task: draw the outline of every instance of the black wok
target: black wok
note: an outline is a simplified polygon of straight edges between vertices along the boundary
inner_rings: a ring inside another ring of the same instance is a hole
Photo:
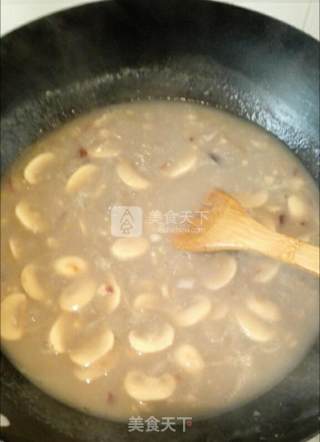
[[[148,97],[181,97],[206,102],[215,107],[226,109],[265,128],[287,144],[299,157],[313,176],[318,180],[319,162],[319,44],[303,33],[270,18],[236,7],[199,0],[120,0],[101,2],[65,11],[42,19],[20,29],[3,38],[1,52],[2,57],[1,172],[30,142],[75,116],[101,105]],[[11,420],[11,427],[2,429],[1,438],[7,442],[29,441],[36,442],[105,442],[137,441],[154,438],[160,441],[230,442],[251,441],[301,441],[317,432],[319,405],[319,346],[316,342],[299,366],[272,390],[246,405],[217,417],[197,423],[187,432],[141,433],[128,433],[127,426],[89,417],[65,406],[44,394],[18,373],[3,355],[1,365],[1,411]]]

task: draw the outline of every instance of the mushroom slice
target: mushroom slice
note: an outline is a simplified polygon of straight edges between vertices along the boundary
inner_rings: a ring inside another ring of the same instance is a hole
[[[117,148],[109,145],[103,144],[101,144],[89,150],[89,153],[91,157],[99,159],[109,159],[114,158],[119,156],[120,152],[121,151]]]
[[[40,301],[44,300],[46,297],[45,291],[39,282],[38,273],[39,269],[36,265],[32,264],[28,264],[22,269],[20,280],[21,280],[21,284],[24,290],[32,299]]]
[[[112,369],[114,368],[119,359],[119,353],[114,349],[109,352],[104,356],[94,363],[88,367],[76,366],[74,370],[74,374],[77,379],[88,384],[102,377],[103,376],[107,376]]]
[[[264,343],[272,340],[275,336],[275,332],[271,325],[266,323],[253,314],[248,311],[244,309],[238,309],[235,314],[238,323],[241,329],[248,338],[254,341],[260,342]]]
[[[120,287],[115,278],[110,272],[107,276],[106,281],[98,287],[97,292],[98,298],[96,299],[104,302],[98,304],[104,309],[102,310],[108,313],[111,313],[116,310],[120,303],[121,297],[121,291]]]
[[[161,169],[163,174],[171,178],[177,178],[186,174],[192,170],[196,166],[198,156],[195,150],[190,150],[186,155],[181,158],[174,164],[168,163],[164,164]]]
[[[271,322],[276,322],[281,319],[281,315],[279,307],[273,302],[261,296],[254,296],[252,295],[248,297],[246,304],[248,308],[254,313],[261,318],[266,321]]]
[[[10,238],[8,242],[9,246],[9,248],[13,257],[17,260],[20,259],[20,258],[22,254],[22,248],[20,243],[19,245],[19,241],[15,238]]]
[[[234,277],[237,271],[237,261],[232,255],[223,253],[216,253],[212,258],[212,274],[204,280],[204,284],[207,289],[214,290],[218,290],[229,284]]]
[[[150,182],[139,174],[133,167],[132,165],[125,161],[121,161],[117,166],[116,170],[119,177],[126,185],[136,190],[142,190],[146,189],[150,186]]]
[[[97,361],[105,355],[110,351],[111,351],[114,345],[114,335],[112,331],[108,328],[104,326],[100,330],[96,330],[87,337],[84,341],[81,338],[81,344],[73,349],[70,353],[70,359],[76,364],[83,367],[88,367]]]
[[[159,352],[171,346],[174,340],[175,333],[174,328],[169,324],[165,323],[158,327],[153,327],[153,323],[151,329],[144,331],[134,330],[130,331],[129,336],[129,340],[131,347],[139,353],[154,353]]]
[[[204,362],[202,357],[196,348],[191,345],[185,344],[180,346],[175,350],[174,355],[175,362],[182,368],[187,372],[192,374],[200,372],[204,367]]]
[[[54,323],[51,328],[49,334],[49,345],[53,348],[54,352],[58,354],[65,353],[70,347],[74,338],[76,333],[80,326],[79,322],[69,313],[62,313]]]
[[[272,280],[277,274],[280,268],[280,263],[277,262],[272,260],[266,260],[268,261],[263,261],[258,267],[256,274],[254,278],[254,281],[260,283],[266,283]]]
[[[0,413],[0,428],[3,427],[3,428],[8,427],[10,426],[10,422],[8,418],[4,415]]]
[[[124,385],[126,391],[129,396],[138,401],[157,401],[164,400],[170,397],[173,393],[176,387],[176,383],[175,378],[171,375],[167,373],[163,374],[159,377],[148,376],[140,371],[132,371],[127,374],[125,378]]]
[[[33,184],[37,184],[41,179],[41,177],[45,170],[55,159],[54,153],[49,152],[45,152],[38,155],[30,161],[27,165],[24,170],[24,177],[28,183]]]
[[[13,341],[21,339],[24,333],[24,329],[21,317],[25,310],[26,309],[27,301],[26,295],[21,293],[15,293],[6,297],[1,303],[1,336],[3,339]]]
[[[269,195],[268,191],[264,190],[263,190],[253,193],[243,193],[236,195],[236,197],[240,202],[243,207],[250,209],[258,208],[262,206],[267,202]]]
[[[174,313],[173,319],[178,326],[185,327],[193,326],[205,318],[209,313],[211,309],[211,304],[208,298],[204,296],[199,295],[194,297],[193,302],[187,307],[181,310]]]
[[[304,200],[300,197],[296,195],[291,195],[288,199],[288,210],[291,217],[300,220],[307,216],[308,212],[308,209],[306,204]]]
[[[77,191],[79,190],[85,185],[92,180],[96,173],[97,173],[98,169],[95,165],[91,164],[85,164],[77,169],[70,177],[67,182],[66,186],[66,190],[68,193],[72,193]]]
[[[27,201],[23,200],[16,205],[15,212],[16,216],[22,225],[28,230],[34,233],[40,233],[46,230],[47,225],[46,224],[40,213],[34,210]]]
[[[88,266],[85,260],[77,256],[64,256],[55,260],[53,265],[56,272],[61,275],[68,278],[72,278],[84,273],[88,270]]]
[[[134,309],[138,310],[143,312],[143,311],[159,309],[159,297],[155,295],[146,293],[144,293],[137,296],[134,301],[133,304]]]
[[[120,238],[116,240],[113,244],[111,248],[111,252],[114,257],[121,261],[133,260],[134,259],[143,256],[147,251],[149,247],[149,243],[143,236],[138,238]]]
[[[78,311],[79,310],[90,302],[94,296],[96,291],[96,282],[89,278],[80,278],[82,279],[76,280],[66,287],[60,295],[59,304],[62,310],[72,312]]]

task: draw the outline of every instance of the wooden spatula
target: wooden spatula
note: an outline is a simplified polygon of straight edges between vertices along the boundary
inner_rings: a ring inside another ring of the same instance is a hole
[[[242,250],[258,252],[262,254],[287,263],[295,265],[319,275],[319,248],[299,240],[270,230],[253,219],[239,203],[230,195],[222,191],[213,191],[208,197],[199,213],[204,215],[194,218],[185,233],[178,233],[173,236],[173,244],[179,249],[195,252],[216,252],[226,250]]]

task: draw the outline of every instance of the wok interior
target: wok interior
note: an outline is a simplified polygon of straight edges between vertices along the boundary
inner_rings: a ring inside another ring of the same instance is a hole
[[[254,121],[279,137],[297,154],[313,176],[317,179],[317,108],[315,66],[306,66],[302,58],[315,49],[309,40],[304,48],[302,37],[286,27],[258,17],[254,24],[251,19],[258,16],[237,9],[221,6],[214,8],[203,2],[197,4],[199,15],[191,27],[186,20],[191,18],[185,8],[176,8],[176,15],[168,18],[179,21],[169,26],[164,40],[162,23],[156,23],[149,41],[145,38],[153,18],[148,16],[148,29],[131,28],[131,18],[112,2],[108,4],[78,9],[37,24],[24,31],[29,39],[40,32],[51,32],[53,45],[60,50],[50,53],[41,51],[43,43],[39,43],[39,55],[23,73],[13,68],[23,53],[25,58],[33,46],[22,42],[23,30],[9,37],[4,43],[6,62],[4,80],[5,88],[2,127],[2,171],[15,158],[19,151],[39,136],[73,117],[105,104],[117,103],[139,98],[183,97],[208,103]],[[312,417],[317,414],[318,350],[316,345],[297,370],[267,395],[239,410],[194,426],[190,441],[203,434],[217,433],[222,440],[234,440],[245,431],[252,438],[256,437],[256,424],[252,413],[258,406],[263,417],[260,432],[290,433],[291,421],[304,422],[304,431],[312,432],[317,426]],[[61,439],[70,437],[76,440],[95,440],[99,434],[112,440],[127,430],[116,424],[109,424],[80,414],[52,400],[30,384],[3,358],[3,402],[8,410],[8,415],[25,403],[27,416],[32,416],[29,426],[37,425],[39,435],[46,425],[64,435]],[[80,39],[87,37],[85,49],[94,48],[92,56],[85,60],[79,54],[79,40],[75,37],[78,26],[87,28]],[[235,28],[234,35],[229,34],[222,24],[237,22],[245,16],[243,28]],[[102,43],[95,34],[89,39],[90,25],[105,33],[105,39]],[[274,45],[285,57],[275,66],[276,54],[270,55],[268,49]],[[58,30],[66,28],[68,45],[62,46]],[[40,68],[46,64],[58,74],[48,78]],[[292,77],[287,82],[277,82],[289,66]],[[247,39],[254,36],[262,23],[264,31],[252,44]],[[288,411],[282,417],[277,416],[280,401]],[[117,48],[114,43],[118,34],[119,19],[122,25],[122,33]],[[201,20],[212,8],[211,22],[208,15],[205,21],[207,25],[200,29]],[[278,29],[277,40],[267,38],[274,29]],[[232,42],[226,52],[224,39],[228,35]],[[300,59],[289,54],[293,46],[300,55]],[[192,31],[196,31],[197,39],[189,44]],[[260,68],[255,70],[252,63],[259,61]],[[14,44],[19,50],[9,53]],[[264,51],[265,57],[263,61],[259,58]],[[69,68],[71,59],[76,62]],[[299,433],[295,427],[294,438]],[[130,434],[130,440],[135,440],[135,436]],[[192,18],[197,15],[193,8]],[[79,20],[72,19],[77,15]]]

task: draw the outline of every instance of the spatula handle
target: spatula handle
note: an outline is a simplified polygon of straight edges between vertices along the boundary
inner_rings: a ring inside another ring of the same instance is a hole
[[[260,224],[252,221],[249,231],[250,233],[250,239],[248,234],[246,242],[248,249],[254,250],[284,262],[301,267],[315,274],[319,275],[320,271],[320,249],[317,247],[297,239],[271,231]]]
[[[300,266],[318,275],[319,275],[320,271],[320,264],[319,259],[320,253],[318,248],[307,243],[299,241],[296,248],[295,252],[292,258],[292,263]]]

